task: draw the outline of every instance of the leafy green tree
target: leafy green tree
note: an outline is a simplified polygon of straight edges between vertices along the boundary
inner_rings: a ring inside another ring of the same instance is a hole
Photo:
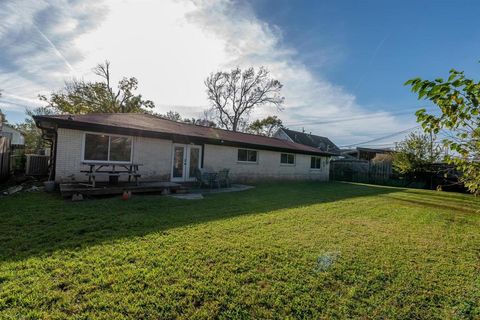
[[[261,66],[258,70],[251,68],[244,70],[237,68],[233,69],[228,72],[221,71],[212,74],[204,81],[207,88],[207,95],[210,102],[218,124],[222,128],[233,131],[242,131],[247,129],[248,116],[256,108],[269,105],[281,109],[284,99],[280,94],[282,84],[277,80],[271,78],[268,70]]]
[[[438,162],[441,158],[442,151],[440,146],[436,145],[434,142],[435,138],[433,136],[422,134],[411,133],[407,138],[397,144],[395,152],[392,154],[393,158],[393,166],[396,171],[404,175],[411,176],[432,172],[432,164]]]
[[[36,153],[40,150],[45,148],[49,146],[49,142],[43,139],[41,130],[37,127],[33,118],[34,115],[49,115],[55,113],[50,108],[44,107],[39,107],[34,109],[25,111],[27,115],[23,123],[20,123],[15,126],[17,130],[21,131],[24,136],[25,140],[25,153]]]
[[[5,115],[0,108],[0,127],[1,129],[1,124],[3,123],[7,123],[7,120]]]
[[[413,92],[417,94],[419,99],[425,99],[429,100],[439,107],[440,115],[428,113],[424,108],[417,111],[417,121],[422,124],[425,131],[437,134],[443,129],[450,136],[442,141],[452,152],[444,158],[449,163],[454,165],[462,174],[460,179],[472,193],[478,194],[480,190],[480,130],[478,126],[480,122],[479,108],[480,104],[480,82],[466,78],[463,72],[451,69],[447,80],[439,78],[432,81],[419,78],[408,80],[405,84],[410,85]]]
[[[125,76],[118,84],[117,89],[113,88],[111,82],[110,63],[106,61],[102,64],[98,64],[92,71],[102,79],[96,82],[90,82],[75,80],[66,82],[65,87],[60,91],[51,93],[49,97],[41,95],[39,98],[47,103],[47,107],[53,110],[57,113],[79,114],[96,113],[138,113],[147,111],[154,108],[154,103],[149,100],[144,100],[140,94],[134,94],[138,87],[138,80],[134,77],[126,78]]]
[[[202,118],[182,118],[182,116],[176,111],[171,110],[164,114],[159,114],[155,113],[153,114],[162,118],[178,122],[181,122],[196,125],[210,127],[215,127],[217,126],[215,122],[209,119],[209,115],[208,111],[204,111],[204,117]]]
[[[166,119],[178,122],[181,122],[182,120],[182,118],[180,114],[176,111],[169,110],[166,114],[162,115],[160,114],[159,116]]]
[[[280,119],[276,116],[269,116],[263,119],[256,120],[249,125],[248,131],[255,134],[262,135],[270,137],[279,129],[283,127],[282,120]]]
[[[5,114],[3,113],[1,109],[0,110],[0,127],[1,129],[1,124],[4,123],[6,123],[7,122]],[[2,95],[2,91],[0,88],[0,98]]]

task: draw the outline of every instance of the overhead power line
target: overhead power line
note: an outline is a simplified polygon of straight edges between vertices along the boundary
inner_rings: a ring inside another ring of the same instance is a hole
[[[322,120],[309,120],[297,122],[287,123],[284,125],[289,126],[309,125],[324,124],[346,122],[365,119],[378,118],[385,117],[393,115],[397,115],[408,114],[421,108],[422,107],[414,107],[400,111],[394,112],[379,112],[363,115],[348,117],[337,118]]]
[[[368,144],[374,142],[380,141],[386,139],[411,131],[421,127],[421,125],[417,125],[417,126],[412,127],[401,131],[395,132],[391,134],[377,138],[367,141],[359,143],[352,144],[343,146],[340,147],[344,148],[348,148],[361,145]]]

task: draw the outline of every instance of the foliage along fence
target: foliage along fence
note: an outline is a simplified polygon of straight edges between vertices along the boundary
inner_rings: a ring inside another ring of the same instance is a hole
[[[373,162],[373,161],[350,159],[346,159],[342,160],[334,160],[330,162],[330,179],[334,181],[345,181],[369,183],[380,184],[385,184],[389,181],[392,174],[392,165],[391,161]]]
[[[6,180],[9,177],[10,173],[10,139],[6,137],[1,137],[0,135],[0,181]]]

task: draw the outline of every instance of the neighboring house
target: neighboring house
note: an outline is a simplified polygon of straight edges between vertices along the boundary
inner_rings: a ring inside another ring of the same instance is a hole
[[[369,161],[373,159],[378,155],[385,155],[390,154],[394,151],[390,149],[374,148],[370,148],[358,147],[355,149],[351,149],[341,150],[341,154],[347,158],[354,159],[362,160],[366,160]]]
[[[53,140],[54,177],[56,182],[68,181],[72,179],[79,181],[86,179],[85,173],[80,172],[89,168],[84,163],[95,162],[116,163],[120,164],[141,163],[140,169],[143,179],[174,181],[195,181],[194,172],[197,167],[209,171],[216,171],[226,168],[230,169],[230,175],[233,181],[246,181],[266,179],[309,179],[325,181],[329,179],[329,161],[332,154],[316,148],[284,140],[176,122],[145,114],[89,114],[78,115],[34,116],[37,126],[42,129],[45,137]]]
[[[326,137],[315,135],[308,133],[297,131],[292,130],[284,128],[280,128],[273,137],[301,144],[315,148],[319,149],[322,151],[329,152],[334,154],[338,153],[340,149],[329,139]]]
[[[4,124],[0,126],[0,136],[4,136],[8,138],[9,138],[10,142],[13,147],[23,147],[25,144],[25,140],[23,134],[18,130],[11,126],[7,124],[3,123]]]

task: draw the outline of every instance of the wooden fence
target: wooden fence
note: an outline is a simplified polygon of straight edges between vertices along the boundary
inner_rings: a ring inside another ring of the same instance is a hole
[[[1,137],[0,135],[0,181],[6,180],[9,177],[10,173],[10,139],[6,137]]]
[[[389,180],[392,173],[392,164],[390,161],[376,162],[364,160],[357,160],[335,160],[330,162],[330,179],[334,181],[345,181],[369,183],[382,184],[386,183]]]

